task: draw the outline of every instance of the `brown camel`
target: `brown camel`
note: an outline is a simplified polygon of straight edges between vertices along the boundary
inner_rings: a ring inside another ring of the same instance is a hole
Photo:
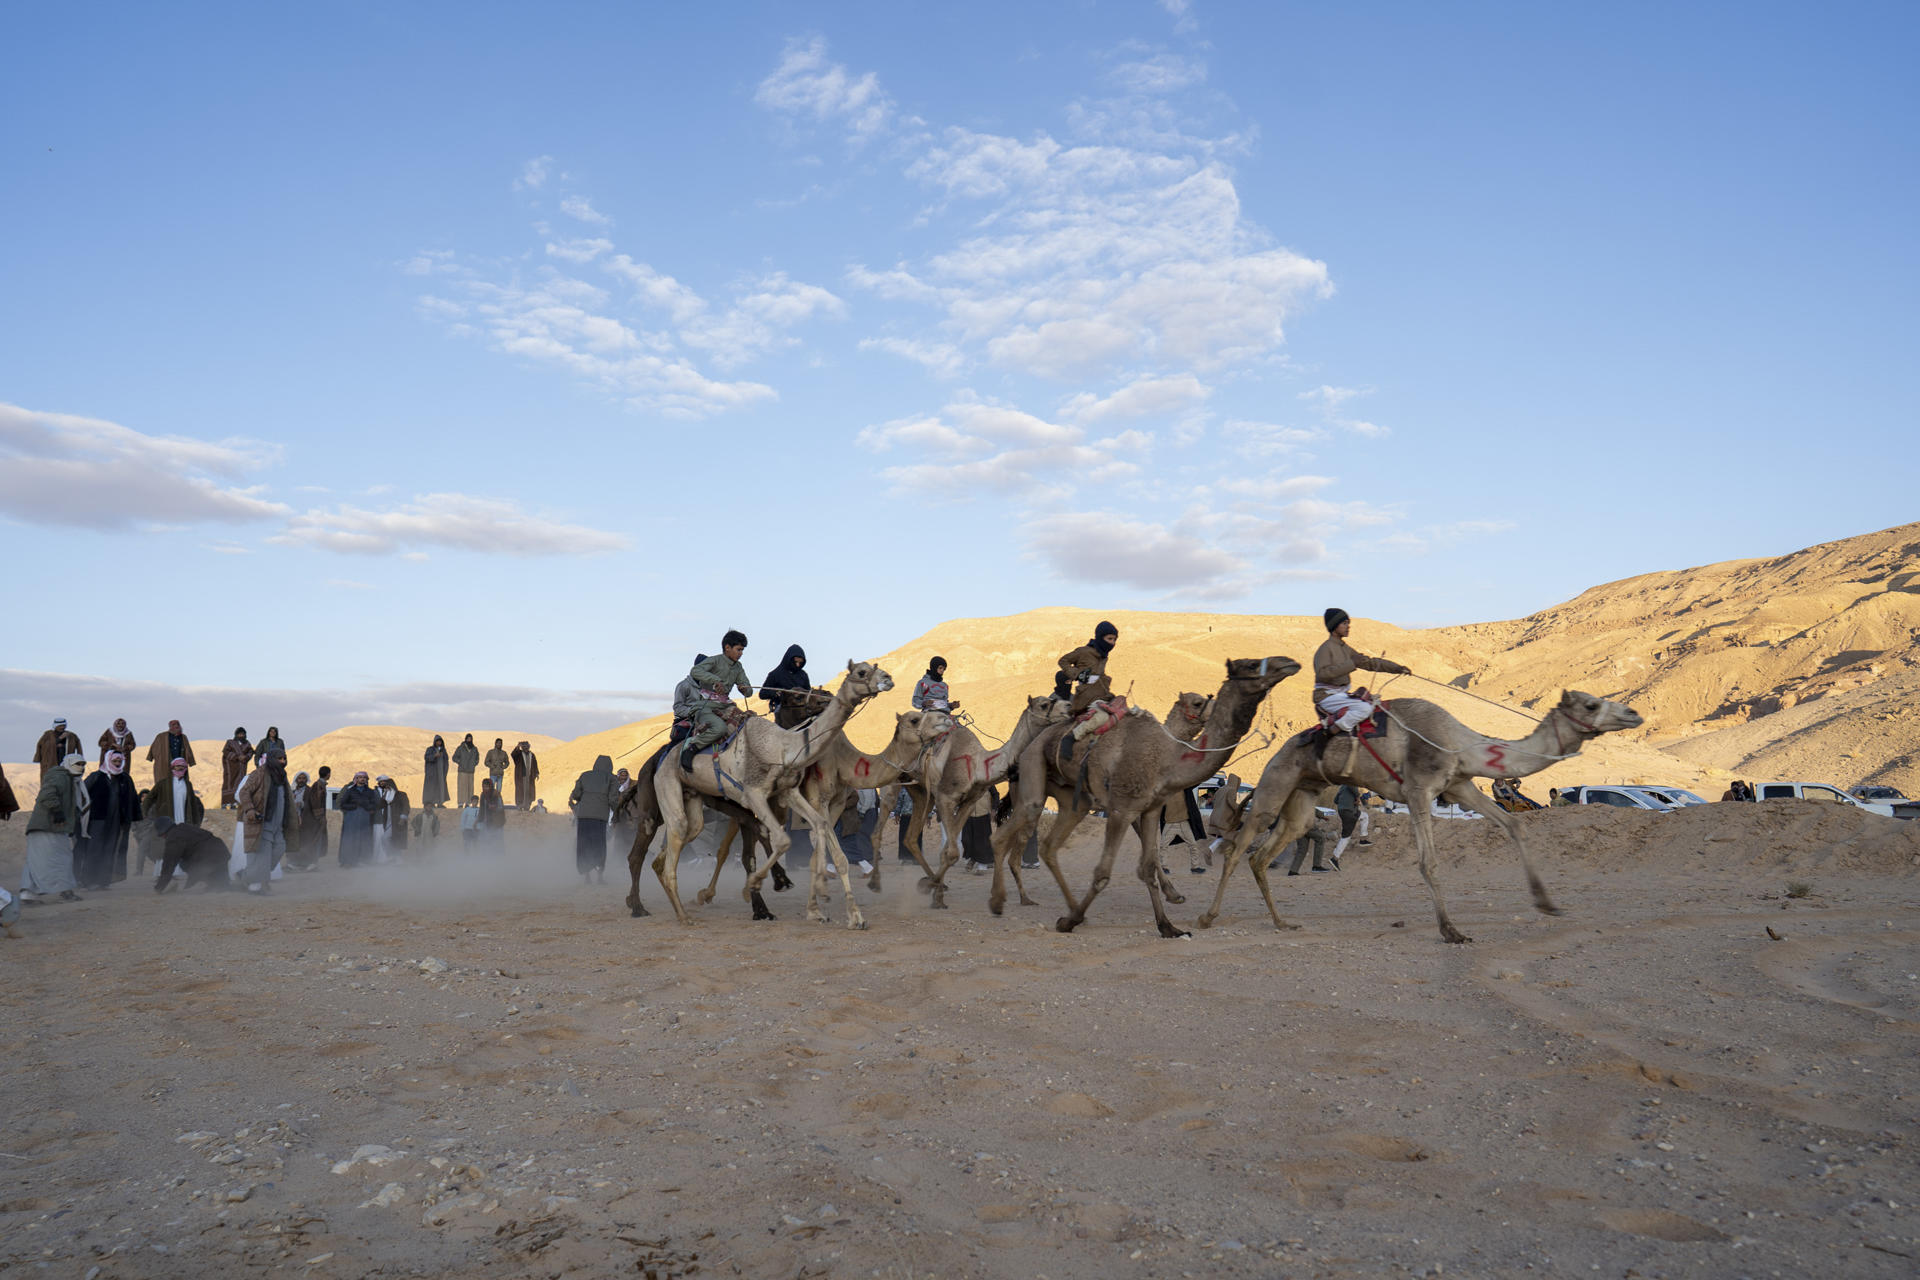
[[[1068,904],[1069,913],[1056,921],[1056,930],[1070,932],[1083,922],[1094,899],[1109,883],[1114,858],[1130,830],[1140,842],[1137,876],[1146,884],[1158,928],[1163,938],[1188,936],[1169,921],[1162,898],[1169,887],[1158,857],[1156,818],[1166,799],[1218,772],[1251,727],[1259,707],[1274,686],[1300,669],[1292,658],[1277,656],[1226,661],[1226,676],[1198,734],[1190,742],[1180,740],[1149,716],[1122,716],[1105,733],[1073,743],[1069,726],[1053,726],[1036,737],[1019,759],[1020,778],[1013,815],[995,836],[994,883],[988,905],[997,915],[1004,904],[1003,866],[1023,848],[1050,795],[1060,811],[1039,850]],[[1057,854],[1080,821],[1095,807],[1106,813],[1104,850],[1084,899],[1076,901],[1058,865]],[[1072,743],[1070,755],[1062,757],[1064,743]]]
[[[806,801],[832,823],[836,823],[859,789],[889,786],[917,767],[929,747],[955,727],[944,711],[912,710],[898,714],[895,735],[878,755],[863,754],[843,733],[834,734],[835,742],[809,766],[799,789]],[[816,843],[812,859],[808,908],[808,918],[824,922],[827,918],[818,905],[827,887],[825,864],[828,853]],[[842,856],[835,860],[844,892],[851,895],[852,890],[848,860]],[[882,876],[877,860],[868,879],[868,889],[878,893]]]
[[[723,745],[696,754],[691,769],[681,769],[677,750],[664,753],[654,767],[655,791],[667,840],[652,864],[678,920],[692,924],[676,890],[680,850],[704,827],[704,806],[697,797],[731,798],[751,811],[768,833],[776,858],[792,843],[772,805],[778,797],[812,829],[817,857],[839,851],[831,822],[799,793],[808,767],[833,746],[837,734],[858,705],[893,686],[892,677],[872,663],[849,661],[839,688],[821,714],[799,730],[783,730],[757,715],[745,721]],[[865,922],[847,884],[848,928],[865,928]],[[743,897],[758,890],[772,862],[750,873]]]
[[[634,918],[649,916],[640,896],[640,883],[651,842],[663,823],[654,782],[660,757],[676,743],[658,748],[644,763],[616,810],[617,818],[634,824],[635,834],[627,859],[632,882],[626,902]],[[755,846],[763,847],[769,860],[773,857],[770,840],[752,812],[731,800],[708,797],[702,803],[729,819],[729,838],[735,831],[744,833],[741,857],[744,868],[750,876],[756,865]],[[749,894],[755,920],[775,920],[759,890]],[[772,874],[775,891],[783,891],[793,886],[783,869],[775,865]],[[698,898],[703,904],[711,900],[711,888],[702,891]],[[723,862],[729,849],[723,843],[715,861]]]
[[[923,868],[922,890],[929,893],[932,908],[946,908],[944,874],[959,861],[959,831],[986,791],[1004,782],[1012,766],[1037,733],[1051,725],[1064,723],[1069,714],[1067,704],[1050,696],[1031,697],[1005,744],[989,751],[970,727],[957,723],[927,757],[912,786],[913,806],[904,846]],[[945,834],[940,868],[935,872],[922,851],[927,819],[936,811]]]
[[[1317,728],[1294,736],[1268,761],[1236,832],[1223,847],[1223,868],[1212,906],[1197,921],[1204,928],[1217,919],[1238,852],[1244,851],[1276,928],[1293,928],[1274,909],[1263,850],[1274,839],[1280,849],[1303,834],[1312,820],[1315,798],[1326,785],[1351,784],[1407,804],[1420,857],[1419,869],[1430,891],[1440,931],[1447,943],[1471,941],[1451,923],[1434,873],[1431,805],[1437,798],[1471,809],[1497,824],[1518,848],[1537,911],[1559,915],[1529,858],[1518,821],[1477,788],[1471,779],[1527,776],[1578,752],[1587,741],[1603,733],[1638,727],[1643,718],[1625,705],[1581,692],[1564,691],[1561,699],[1528,737],[1515,741],[1487,737],[1465,726],[1433,702],[1405,697],[1383,703],[1386,732],[1363,741],[1345,733],[1324,741]]]

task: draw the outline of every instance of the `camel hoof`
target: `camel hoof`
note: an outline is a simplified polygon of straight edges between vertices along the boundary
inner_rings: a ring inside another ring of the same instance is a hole
[[[1078,922],[1064,916],[1057,919],[1054,926],[1057,932],[1066,933],[1072,933],[1077,926]]]
[[[1196,921],[1196,927],[1203,929],[1211,928],[1216,918],[1210,913],[1200,915]]]
[[[1176,905],[1183,904],[1186,900],[1185,896],[1174,890],[1169,889],[1163,895],[1168,903]]]
[[[1473,942],[1471,937],[1456,930],[1450,930],[1443,934],[1444,941],[1450,944],[1464,944]]]
[[[936,882],[930,877],[923,875],[918,882],[918,888],[924,892],[930,892],[934,887]]]
[[[753,921],[771,921],[777,919],[776,915],[766,908],[763,903],[756,903],[752,917]]]
[[[1187,938],[1191,936],[1190,932],[1181,930],[1176,927],[1169,922],[1162,921],[1157,923],[1160,936],[1170,939]]]
[[[775,862],[772,866],[771,873],[775,891],[784,892],[792,887],[793,881],[779,863]]]
[[[696,895],[696,901],[702,905],[709,905],[713,901],[714,895],[713,889],[709,888],[701,888]]]
[[[848,921],[848,928],[852,930],[858,930],[863,931],[868,928],[868,924],[864,918],[856,918]]]
[[[1563,916],[1567,913],[1564,910],[1550,904],[1536,904],[1536,909],[1539,913],[1555,917]]]
[[[643,905],[635,904],[630,909],[630,914],[632,918],[642,918],[650,915]]]
[[[1035,900],[1030,898],[1024,892],[1020,895],[1019,904],[1023,906],[1034,906],[1041,905]]]
[[[989,909],[991,914],[997,917],[1003,914],[1004,898],[998,897],[990,897],[989,902]]]

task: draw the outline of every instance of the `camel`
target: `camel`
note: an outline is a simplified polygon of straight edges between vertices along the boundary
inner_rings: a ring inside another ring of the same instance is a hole
[[[1039,731],[1068,719],[1068,706],[1052,696],[1031,697],[1005,744],[989,752],[971,728],[955,722],[945,740],[929,752],[916,784],[911,787],[914,801],[904,846],[920,865],[924,874],[920,887],[929,893],[931,907],[945,909],[945,874],[960,858],[958,835],[965,820],[988,789],[1004,782],[1013,764]],[[939,871],[932,869],[923,851],[923,839],[929,815],[936,810],[946,835]]]
[[[661,756],[676,744],[667,744],[648,757],[619,803],[616,815],[635,824],[635,834],[627,859],[632,882],[626,904],[634,918],[649,916],[640,896],[640,883],[651,842],[662,823],[655,784],[655,773]],[[750,876],[756,866],[754,846],[764,846],[770,861],[773,856],[770,840],[752,812],[730,800],[708,797],[702,803],[729,818],[728,841],[736,831],[744,834],[741,857],[744,868]],[[776,920],[758,889],[749,894],[754,920]],[[775,891],[783,891],[793,886],[783,869],[775,865],[772,872]],[[728,852],[728,844],[724,841],[716,855],[715,882]],[[712,899],[712,885],[700,892],[699,901],[704,904]]]
[[[1073,743],[1069,726],[1054,726],[1039,734],[1019,758],[1020,779],[1014,813],[995,836],[994,882],[988,905],[998,915],[1004,903],[1003,866],[1023,847],[1050,795],[1060,811],[1039,851],[1068,905],[1068,914],[1055,921],[1058,932],[1073,932],[1109,881],[1115,857],[1129,830],[1140,840],[1137,874],[1146,885],[1160,935],[1168,938],[1189,936],[1169,920],[1162,897],[1177,899],[1158,859],[1156,817],[1165,800],[1219,771],[1251,727],[1256,712],[1272,688],[1301,668],[1292,658],[1275,656],[1257,660],[1232,658],[1225,663],[1226,677],[1192,742],[1180,740],[1149,716],[1122,716],[1105,733]],[[1106,831],[1102,855],[1084,898],[1076,901],[1059,867],[1057,854],[1081,820],[1096,806],[1106,812]],[[1072,743],[1070,757],[1062,759],[1062,741]]]
[[[1624,705],[1581,692],[1564,690],[1560,701],[1527,737],[1516,741],[1492,738],[1466,727],[1435,703],[1419,699],[1395,699],[1383,703],[1386,732],[1363,741],[1345,733],[1321,742],[1321,730],[1308,730],[1291,738],[1269,759],[1235,833],[1223,846],[1223,867],[1212,905],[1197,923],[1208,928],[1217,917],[1239,852],[1244,852],[1277,928],[1292,928],[1274,908],[1262,849],[1276,838],[1280,849],[1304,833],[1311,820],[1316,797],[1325,785],[1351,784],[1407,804],[1420,857],[1419,870],[1428,887],[1442,938],[1452,944],[1472,941],[1451,923],[1434,873],[1431,804],[1437,798],[1471,809],[1498,825],[1518,849],[1537,911],[1559,915],[1531,862],[1517,820],[1471,783],[1473,778],[1523,777],[1577,753],[1587,741],[1606,732],[1638,727],[1643,717]]]
[[[656,797],[666,835],[665,847],[652,864],[678,920],[692,924],[678,895],[677,874],[680,851],[704,827],[704,806],[692,796],[731,799],[750,810],[766,831],[777,859],[792,843],[772,806],[778,796],[810,826],[817,853],[839,851],[831,823],[798,791],[808,767],[833,746],[837,733],[860,704],[894,686],[891,676],[872,663],[850,661],[839,689],[819,716],[798,730],[783,730],[761,717],[748,718],[725,743],[697,754],[690,769],[681,769],[678,750],[663,754],[653,768]],[[839,862],[847,899],[847,927],[866,928],[847,879],[844,857]],[[771,861],[751,872],[742,896],[751,897],[773,865]]]
[[[877,756],[863,753],[842,733],[835,733],[833,744],[808,767],[799,788],[807,802],[834,824],[860,789],[887,787],[918,767],[932,745],[948,735],[956,727],[947,713],[929,710],[912,710],[897,714],[895,736]],[[816,844],[812,861],[808,911],[810,919],[825,920],[817,904],[827,885],[825,865],[826,851]],[[880,864],[877,859],[867,881],[869,890],[878,892],[881,880]],[[846,858],[836,860],[845,890],[852,893]]]

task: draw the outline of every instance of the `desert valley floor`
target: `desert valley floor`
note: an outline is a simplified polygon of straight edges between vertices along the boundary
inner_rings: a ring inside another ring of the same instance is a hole
[[[691,928],[674,924],[649,873],[650,919],[628,919],[620,865],[606,887],[579,885],[564,819],[514,819],[505,861],[464,858],[455,840],[407,865],[294,874],[267,900],[236,893],[156,896],[138,877],[81,903],[31,909],[0,953],[7,989],[9,1135],[0,1164],[0,1274],[74,1277],[225,1276],[1073,1277],[1519,1275],[1912,1277],[1920,1263],[1915,1117],[1920,1091],[1920,826],[1798,801],[1654,814],[1583,808],[1530,816],[1541,868],[1566,915],[1534,914],[1516,861],[1483,822],[1442,822],[1442,879],[1471,947],[1439,941],[1405,830],[1389,818],[1341,872],[1275,881],[1293,931],[1275,931],[1243,871],[1220,926],[1164,942],[1126,868],[1076,936],[1051,932],[1060,901],[1043,871],[1028,886],[1043,905],[988,914],[985,879],[956,873],[950,910],[933,912],[887,841],[881,893],[857,886],[871,929],[807,923],[796,893],[769,896],[780,920],[756,925],[730,884]],[[1181,849],[1168,853],[1192,922],[1219,874],[1191,875]],[[0,829],[0,874],[18,884],[21,820]],[[1066,860],[1078,889],[1095,853],[1082,834]]]

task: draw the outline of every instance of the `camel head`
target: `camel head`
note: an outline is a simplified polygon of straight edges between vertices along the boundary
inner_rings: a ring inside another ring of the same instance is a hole
[[[1037,728],[1064,722],[1071,717],[1071,708],[1069,703],[1048,695],[1027,698],[1025,716],[1034,720]]]
[[[1242,687],[1247,691],[1263,694],[1277,684],[1300,670],[1300,663],[1290,658],[1279,655],[1260,659],[1228,659],[1225,664],[1228,682]]]
[[[1643,724],[1643,718],[1639,714],[1623,704],[1579,691],[1563,690],[1562,698],[1555,708],[1575,728],[1589,736],[1607,732],[1636,728]]]
[[[936,740],[953,728],[953,721],[946,713],[935,710],[910,710],[896,714],[896,741],[909,744],[922,744]]]
[[[857,703],[894,688],[894,683],[890,675],[873,663],[848,660],[847,673],[840,690],[850,694]]]
[[[1193,692],[1182,692],[1162,723],[1169,731],[1188,740],[1198,733],[1212,710],[1213,697]]]

